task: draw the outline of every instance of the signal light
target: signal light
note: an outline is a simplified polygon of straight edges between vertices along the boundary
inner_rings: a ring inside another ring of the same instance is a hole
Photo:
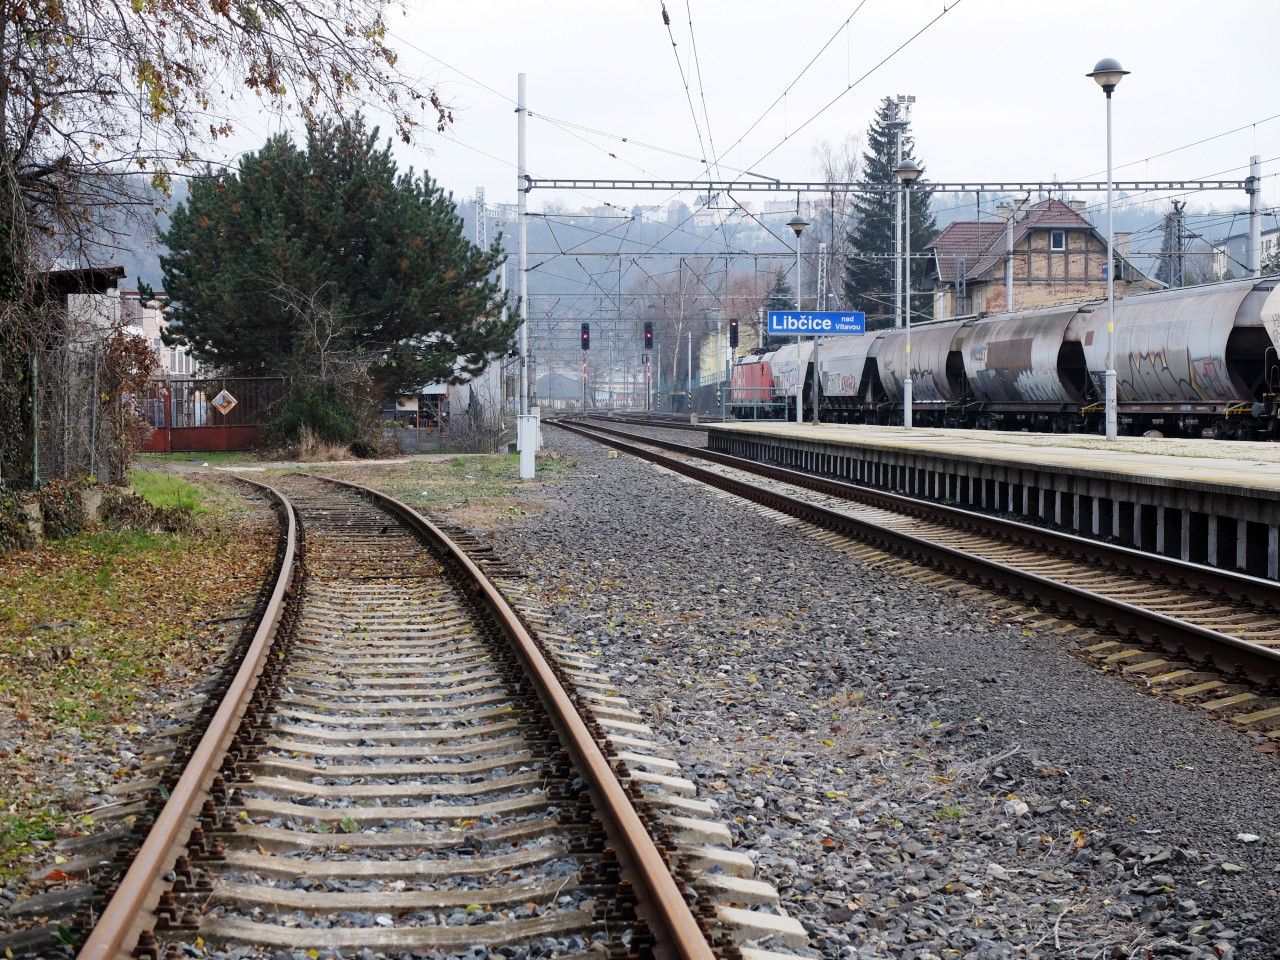
[[[654,344],[653,337],[653,325],[652,321],[645,321],[643,333],[644,335],[644,349],[651,350]]]
[[[731,349],[736,349],[739,345],[739,321],[736,319],[730,319],[729,324],[729,344]]]
[[[581,325],[581,346],[584,351],[590,350],[590,327],[589,323],[583,322]]]

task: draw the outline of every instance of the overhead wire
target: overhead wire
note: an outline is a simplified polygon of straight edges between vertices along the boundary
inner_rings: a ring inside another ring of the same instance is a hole
[[[705,90],[691,12],[691,0],[686,0],[686,7],[692,54],[699,91],[699,96],[702,107],[704,123],[706,127],[708,144],[710,148],[711,164],[715,169],[716,177],[720,176],[716,149],[706,101]],[[708,170],[708,177],[712,172]]]
[[[867,0],[861,0],[855,8],[783,90],[748,127],[734,142],[729,145],[721,156],[726,155],[745,139],[783,100],[834,41],[850,24],[853,19],[865,4]]]
[[[935,25],[943,18],[961,4],[964,0],[953,0],[950,6],[944,5],[941,11],[855,80],[847,83],[846,87],[793,130],[789,132],[776,144],[750,165],[753,169],[780,148],[788,141],[842,99],[850,92],[871,76]]]
[[[1276,119],[1280,118],[1280,112],[1267,117],[1216,134],[1156,153],[1144,158],[1112,166],[1113,170],[1123,169],[1155,160],[1183,150],[1208,143],[1226,136],[1256,127]],[[1106,168],[1082,177],[1070,178],[1074,180],[1084,180],[1101,175],[1106,173]]]
[[[688,82],[680,57],[670,18],[664,0],[659,0],[662,16],[671,44],[672,50],[686,98],[697,137],[704,167],[707,166],[707,154]]]

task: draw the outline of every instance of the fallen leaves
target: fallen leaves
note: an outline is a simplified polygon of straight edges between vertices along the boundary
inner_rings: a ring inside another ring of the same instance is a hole
[[[213,511],[201,516],[190,531],[179,534],[103,530],[85,533],[0,557],[0,728],[13,747],[0,772],[0,800],[10,811],[0,815],[0,876],[16,868],[37,844],[51,841],[65,822],[49,784],[66,781],[68,763],[92,776],[94,756],[114,754],[120,740],[144,734],[152,717],[138,714],[139,704],[158,694],[164,699],[183,696],[221,656],[239,632],[238,622],[227,623],[229,613],[239,615],[253,603],[275,550],[276,523],[267,510],[251,506],[241,496],[228,494]],[[223,624],[215,630],[200,622]]]

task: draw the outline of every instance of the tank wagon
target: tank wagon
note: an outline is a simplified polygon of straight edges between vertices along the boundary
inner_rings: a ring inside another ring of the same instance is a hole
[[[909,354],[904,331],[896,329],[822,340],[818,368],[822,419],[833,422],[899,424],[902,416],[903,383],[911,371],[914,422],[921,425],[1057,432],[1101,432],[1103,426],[1102,383],[1107,360],[1107,302],[1090,301],[1025,311],[913,324]],[[1280,279],[1237,281],[1130,296],[1116,301],[1113,349],[1121,430],[1130,434],[1155,430],[1165,435],[1280,439]],[[730,403],[737,417],[795,417],[795,385],[803,383],[804,415],[812,416],[812,348],[807,341],[741,359],[732,370]]]

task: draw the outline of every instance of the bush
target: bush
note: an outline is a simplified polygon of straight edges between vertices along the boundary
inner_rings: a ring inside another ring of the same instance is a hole
[[[360,435],[360,417],[339,396],[335,384],[301,383],[295,382],[276,416],[265,431],[268,442],[278,446],[294,446],[301,441],[305,430],[317,440],[327,443],[348,446]]]
[[[0,554],[13,550],[32,547],[35,543],[35,539],[29,526],[22,498],[0,484]]]
[[[101,520],[104,526],[111,530],[177,533],[187,532],[195,529],[193,518],[196,512],[204,512],[202,508],[176,503],[170,505],[153,502],[130,490],[119,488],[105,488],[101,511]]]
[[[81,532],[85,527],[88,519],[84,503],[84,491],[88,481],[53,480],[39,490],[37,494],[41,509],[45,539],[52,540],[62,539]]]
[[[381,451],[378,444],[374,441],[364,437],[360,437],[353,441],[350,448],[352,453],[358,458],[367,459],[377,457]]]

